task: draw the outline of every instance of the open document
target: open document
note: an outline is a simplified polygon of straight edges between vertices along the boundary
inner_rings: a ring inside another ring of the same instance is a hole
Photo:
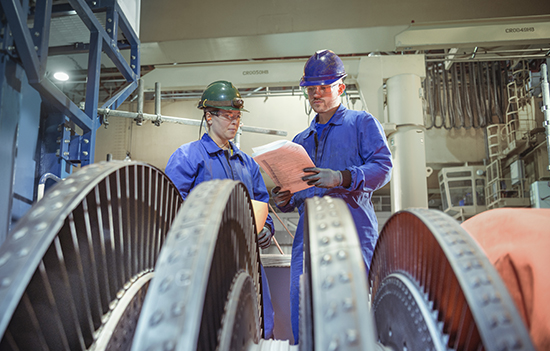
[[[310,173],[303,172],[303,168],[315,167],[313,162],[303,147],[296,143],[286,140],[279,140],[256,148],[252,148],[253,152],[252,156],[273,181],[283,191],[290,190],[293,194],[310,186],[301,178]]]

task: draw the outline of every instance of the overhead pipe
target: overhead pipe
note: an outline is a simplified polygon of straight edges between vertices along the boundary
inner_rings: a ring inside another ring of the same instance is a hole
[[[125,111],[113,110],[107,108],[99,109],[97,113],[107,118],[110,117],[116,117],[131,118],[136,121],[137,125],[141,125],[144,120],[151,120],[156,126],[160,126],[161,123],[166,122],[187,125],[201,126],[201,121],[193,119],[188,119],[179,117],[163,116],[160,113],[160,106],[161,94],[160,83],[155,83],[155,114],[151,114],[143,113],[144,99],[144,82],[140,77],[139,82],[137,98],[138,104],[138,111],[137,113]],[[264,134],[287,136],[287,132],[279,130],[240,125],[238,134],[243,131]],[[240,145],[240,138],[237,138],[236,143]],[[207,128],[203,121],[203,127]]]
[[[545,51],[550,50],[550,48],[534,48],[530,49],[526,48],[528,49],[518,49],[496,50],[492,50],[489,52],[486,51],[482,52],[478,52],[478,54],[496,54],[500,55],[504,59],[508,58],[506,56],[502,56],[502,54],[507,53],[517,53],[534,52],[545,53]],[[446,53],[425,53],[426,57],[444,56],[448,56],[448,54]],[[470,55],[470,53],[464,52],[463,54],[459,54],[455,52],[451,55],[453,56],[460,55],[466,56]],[[475,52],[475,47],[474,50]]]
[[[443,60],[451,62],[461,62],[498,61],[502,61],[516,59],[544,59],[548,57],[548,54],[544,53],[538,54],[510,55],[511,56],[485,55],[481,55],[478,51],[473,59],[471,56],[465,57],[456,57],[457,55],[453,58],[426,58],[426,62],[440,62]]]
[[[293,86],[288,88],[290,90],[263,90],[253,91],[245,95],[245,97],[257,97],[280,96],[297,96],[300,90]],[[170,99],[188,99],[195,98],[199,99],[201,94],[197,93],[190,92],[188,93],[182,92],[180,93],[165,93],[165,98]],[[357,94],[357,90],[352,90],[347,93]]]
[[[153,114],[133,112],[105,109],[98,109],[98,114],[107,117],[117,117],[130,118],[135,120],[139,118],[143,120],[147,120],[161,123],[166,122],[179,124],[201,126],[201,120],[189,119],[180,117],[166,116]],[[242,131],[282,136],[287,136],[287,131],[250,126],[242,126]]]

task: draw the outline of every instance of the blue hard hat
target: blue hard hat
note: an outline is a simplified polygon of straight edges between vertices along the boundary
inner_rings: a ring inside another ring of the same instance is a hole
[[[320,50],[309,58],[304,67],[304,73],[300,81],[300,86],[327,85],[331,84],[347,76],[342,60],[331,50]]]

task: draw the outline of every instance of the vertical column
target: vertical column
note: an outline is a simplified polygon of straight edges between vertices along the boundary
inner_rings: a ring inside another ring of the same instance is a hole
[[[421,81],[419,76],[412,74],[402,74],[389,78],[386,83],[387,93],[388,122],[396,124],[397,130],[388,136],[388,140],[392,154],[394,165],[392,173],[392,179],[390,183],[392,212],[412,207],[428,208],[426,170],[425,141],[423,118]]]
[[[0,201],[0,245],[4,242],[11,225],[13,198],[14,177],[16,162],[16,148],[18,144],[18,125],[20,121],[21,111],[21,98],[19,90],[13,87],[22,85],[21,81],[27,79],[23,70],[11,59],[7,55],[2,53],[0,63],[0,101],[0,162],[2,166],[0,168]]]
[[[547,170],[550,170],[550,88],[548,75],[547,64],[542,64],[541,66],[542,80],[542,84],[541,82],[542,88],[543,104],[541,107],[545,119],[543,123],[545,128],[546,135],[547,149],[549,161],[549,165]]]
[[[81,165],[84,166],[94,162],[95,154],[95,146],[96,132],[100,125],[97,109],[99,100],[99,92],[101,69],[102,41],[100,34],[96,31],[90,32],[90,46],[88,60],[88,71],[86,91],[85,110],[86,115],[92,120],[92,126],[90,132],[85,132],[78,142],[81,142],[78,155],[74,155],[76,159],[81,161]]]
[[[142,126],[143,120],[144,97],[144,81],[142,78],[138,79],[138,88],[137,107],[137,111],[138,115],[135,119],[136,123],[136,125],[141,126]]]
[[[155,85],[155,113],[157,116],[158,119],[161,115],[161,84],[160,82],[156,82]]]

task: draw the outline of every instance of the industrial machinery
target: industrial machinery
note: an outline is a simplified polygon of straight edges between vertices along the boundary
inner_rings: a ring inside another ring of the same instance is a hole
[[[307,199],[306,206],[304,273],[301,282],[301,343],[295,347],[286,340],[263,340],[261,300],[260,256],[254,233],[256,226],[248,193],[241,183],[229,180],[210,181],[198,185],[183,204],[171,181],[157,168],[136,162],[114,161],[86,166],[51,189],[19,222],[0,249],[0,350],[364,350],[534,350],[528,333],[502,281],[479,247],[454,219],[438,211],[414,209],[399,212],[391,217],[382,230],[368,275],[364,266],[353,221],[344,202],[327,197]]]
[[[2,336],[0,350],[37,350],[124,349],[129,345],[153,269],[167,233],[182,202],[181,198],[169,179],[160,170],[142,163],[113,162],[105,164],[92,164],[67,178],[46,194],[18,223],[1,247],[0,260],[0,328]]]

